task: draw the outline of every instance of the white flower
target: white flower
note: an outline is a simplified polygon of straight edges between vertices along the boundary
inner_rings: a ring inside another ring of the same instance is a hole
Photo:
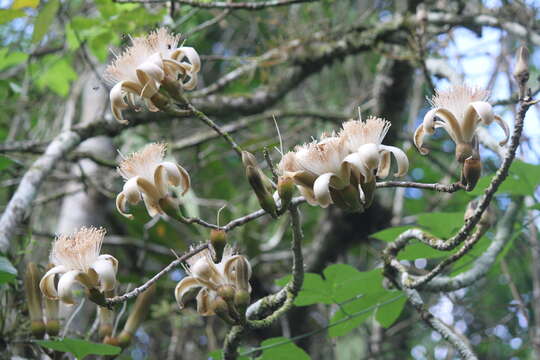
[[[161,28],[145,36],[132,39],[132,44],[119,55],[116,55],[116,59],[105,70],[106,78],[114,85],[110,92],[111,109],[114,116],[119,122],[127,122],[122,116],[121,112],[129,107],[135,107],[135,95],[143,98],[150,112],[159,110],[150,98],[157,93],[164,78],[168,75],[175,79],[180,79],[183,89],[192,90],[197,86],[197,74],[200,70],[200,59],[198,53],[191,47],[177,47],[181,36],[169,34],[165,28]]]
[[[414,136],[414,142],[421,154],[426,154],[430,151],[423,147],[423,139],[426,134],[430,135],[434,133],[435,129],[441,127],[445,129],[456,145],[456,158],[460,163],[472,155],[472,146],[478,125],[482,123],[489,126],[494,121],[501,126],[505,133],[505,139],[499,144],[504,145],[508,140],[510,133],[507,125],[499,116],[494,114],[492,106],[487,102],[488,92],[480,88],[466,85],[453,86],[447,90],[438,90],[430,101],[432,108],[425,116],[423,122],[416,130]]]
[[[232,247],[226,246],[220,263],[215,263],[212,257],[212,251],[208,249],[203,250],[188,260],[187,277],[183,278],[177,285],[175,289],[175,295],[177,302],[181,309],[184,308],[186,300],[194,291],[198,292],[196,297],[197,305],[197,311],[204,316],[215,315],[213,304],[214,300],[218,299],[220,292],[226,288],[232,288],[234,292],[241,290],[251,293],[251,287],[249,281],[251,274],[251,266],[245,257],[234,253]]]
[[[384,178],[388,176],[391,164],[391,153],[395,157],[397,165],[397,171],[394,175],[397,177],[402,177],[407,173],[409,165],[408,159],[405,153],[399,148],[392,146],[382,145],[383,140],[391,126],[390,122],[384,119],[375,117],[369,117],[365,122],[361,120],[351,120],[343,124],[340,135],[344,140],[351,154],[343,160],[356,166],[364,177],[366,182],[373,182],[375,175],[379,177]]]
[[[101,246],[105,233],[105,229],[92,227],[88,228],[84,227],[71,236],[62,235],[57,237],[53,245],[49,260],[54,266],[42,278],[39,285],[42,292],[47,298],[55,300],[59,299],[68,304],[74,304],[72,291],[76,281],[89,289],[98,289],[102,292],[111,290],[115,287],[118,262],[112,255],[100,255]],[[55,287],[55,278],[57,274],[61,274],[58,281]]]
[[[182,186],[182,195],[186,193],[190,187],[190,179],[189,175],[185,169],[179,165],[168,161],[163,161],[166,145],[159,143],[153,143],[146,146],[141,150],[132,154],[121,162],[118,168],[118,172],[123,176],[126,182],[121,193],[119,193],[116,199],[116,205],[119,212],[124,216],[132,219],[132,215],[126,213],[126,206],[128,202],[133,205],[138,203],[143,200],[150,216],[164,213],[160,206],[159,201],[168,195],[168,186]]]
[[[334,134],[308,144],[296,147],[294,152],[290,152],[284,155],[279,165],[279,170],[281,174],[292,178],[302,194],[310,204],[326,207],[337,201],[345,207],[351,209],[369,206],[374,188],[375,176],[386,177],[389,173],[391,162],[391,153],[396,158],[398,167],[397,176],[404,176],[408,169],[408,159],[403,151],[395,147],[383,145],[381,143],[390,126],[389,122],[380,118],[370,117],[365,122],[352,120],[343,124],[343,128],[338,135]],[[358,199],[350,199],[354,195]]]

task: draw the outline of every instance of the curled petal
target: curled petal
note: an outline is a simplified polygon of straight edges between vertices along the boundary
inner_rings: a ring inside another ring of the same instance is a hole
[[[313,186],[313,184],[317,177],[313,174],[309,172],[305,171],[297,171],[295,172],[285,172],[284,175],[292,177],[292,178],[296,184],[300,186],[304,186],[309,188]]]
[[[463,134],[463,140],[469,144],[474,136],[479,120],[486,125],[490,125],[494,119],[494,115],[492,107],[488,102],[482,101],[476,101],[469,104],[464,114],[463,122],[462,126]]]
[[[160,193],[160,197],[166,196],[167,192],[167,173],[165,167],[161,164],[157,166],[156,167],[154,171],[154,182],[157,189]]]
[[[396,147],[384,145],[380,145],[380,147],[383,151],[387,151],[393,154],[396,160],[398,169],[394,176],[398,177],[402,177],[403,176],[407,173],[409,166],[409,162],[407,157],[405,153],[400,149]]]
[[[424,129],[424,125],[420,124],[416,130],[414,134],[414,143],[418,150],[422,155],[425,155],[429,153],[429,151],[427,148],[423,147],[423,140],[425,132]]]
[[[55,275],[58,274],[67,272],[67,268],[63,266],[55,266],[45,273],[39,284],[40,289],[44,296],[50,299],[54,300],[58,299],[58,295],[57,290],[55,286]]]
[[[156,203],[161,197],[161,195],[155,185],[146,179],[142,177],[137,177],[136,180],[137,185],[142,192],[148,197],[155,201]]]
[[[139,66],[136,70],[137,77],[140,83],[144,85],[139,95],[144,98],[149,98],[158,92],[160,83],[164,77],[164,72],[161,68],[151,61],[147,61]]]
[[[175,297],[180,309],[183,309],[185,305],[184,297],[188,295],[191,291],[201,287],[202,286],[198,280],[195,277],[189,276],[182,279],[177,285],[175,289]]]
[[[164,194],[168,193],[166,188],[167,182],[173,186],[177,186],[182,185],[182,196],[189,190],[190,186],[190,177],[187,171],[181,166],[171,162],[163,162],[155,168],[154,177],[156,187]]]
[[[427,113],[424,117],[423,126],[424,124],[424,131],[428,134],[433,134],[436,127],[442,127],[446,130],[449,135],[456,143],[463,141],[463,136],[459,122],[456,118],[453,113],[448,110],[444,108],[434,108]],[[438,117],[442,120],[442,124],[439,125],[436,121],[437,117]]]
[[[157,200],[146,195],[143,195],[143,200],[148,213],[150,217],[154,217],[157,215],[162,213],[161,207],[159,205],[159,197]]]
[[[133,219],[133,215],[130,214],[126,212],[126,198],[125,194],[122,192],[117,195],[116,200],[116,207],[119,213],[123,216],[129,219]]]
[[[133,205],[137,204],[141,200],[141,196],[138,184],[137,182],[139,177],[135,176],[127,181],[124,185],[122,193],[124,193],[125,197],[127,201],[128,202]]]
[[[185,72],[191,71],[192,67],[190,64],[178,62],[177,60],[171,59],[163,59],[163,63],[168,72],[174,72],[179,73],[183,76],[187,73]]]
[[[508,141],[510,136],[510,132],[509,128],[507,124],[500,116],[496,115],[494,117],[494,121],[502,128],[505,133],[505,139],[498,144],[501,146],[505,145]]]
[[[384,150],[381,154],[381,159],[379,163],[379,166],[377,170],[376,175],[381,178],[386,178],[389,174],[391,163],[391,156],[390,152]]]
[[[108,291],[114,289],[116,282],[116,277],[118,262],[115,258],[110,255],[102,255],[92,264],[91,268],[97,273],[100,286],[100,291]]]
[[[78,281],[77,278],[82,272],[78,270],[72,270],[63,274],[60,278],[58,284],[58,296],[61,301],[67,304],[74,304],[72,289],[76,282]]]
[[[331,173],[327,173],[318,177],[314,183],[313,187],[313,191],[315,198],[321,207],[326,208],[332,203],[332,199],[330,193],[330,183],[331,179],[334,175]]]
[[[298,188],[301,194],[306,200],[308,203],[309,204],[313,206],[317,206],[319,204],[318,203],[313,192],[314,191],[309,188],[304,186],[298,186]]]
[[[366,163],[366,154],[362,155],[359,151],[354,153],[350,154],[342,161],[351,165],[351,169],[357,178],[359,178],[359,174],[367,181],[373,181],[374,177],[373,176],[372,170],[369,169]],[[378,163],[377,165],[374,169],[378,168]],[[366,145],[372,145],[371,143]]]
[[[182,84],[183,88],[186,90],[194,90],[197,85],[198,78],[197,73],[193,72],[189,72],[188,74],[190,78],[189,79],[188,81]]]
[[[205,316],[210,316],[215,315],[215,313],[213,309],[212,310],[211,302],[215,296],[212,296],[210,292],[206,289],[202,289],[198,294],[196,298],[197,306],[197,311],[200,315]]]
[[[195,49],[191,47],[180,47],[178,52],[174,54],[176,55],[173,59],[177,60],[181,62],[182,62],[183,57],[186,57],[189,61],[192,66],[190,70],[195,73],[199,72],[201,67],[200,57]]]
[[[122,111],[129,107],[128,103],[124,100],[123,85],[124,82],[119,82],[111,89],[110,94],[111,111],[116,120],[122,123],[128,123],[128,120],[123,119],[122,115]]]

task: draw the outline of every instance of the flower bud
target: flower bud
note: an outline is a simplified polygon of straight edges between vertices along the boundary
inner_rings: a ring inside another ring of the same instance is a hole
[[[221,230],[212,229],[210,233],[210,242],[215,252],[216,260],[216,262],[220,262],[222,258],[223,254],[223,252],[227,243],[227,234],[225,231]]]
[[[159,201],[159,205],[165,214],[174,219],[179,221],[183,221],[179,213],[179,209],[180,209],[179,205],[178,200],[177,200],[170,196],[164,196],[166,197],[160,199]]]
[[[295,190],[295,186],[294,181],[291,176],[280,176],[278,179],[277,189],[279,196],[281,200],[281,208],[284,209],[288,208],[293,196]]]
[[[43,315],[41,301],[41,293],[39,288],[40,274],[38,269],[35,263],[29,262],[26,268],[26,272],[24,278],[24,283],[30,319],[31,321],[31,331],[34,336],[40,338],[45,334],[45,325],[43,321]]]
[[[218,297],[211,303],[211,307],[213,308],[215,314],[217,315],[223,320],[229,324],[233,325],[235,322],[231,316],[229,312],[229,307],[228,305],[223,298],[219,297]]]
[[[233,287],[229,285],[224,285],[220,287],[219,287],[217,292],[219,296],[225,300],[227,302],[229,302],[233,300],[234,299],[235,291],[234,287]]]
[[[46,330],[46,331],[49,336],[57,336],[60,331],[59,308],[59,301],[50,299],[45,297],[44,299],[45,303]]]
[[[481,160],[474,158],[469,158],[464,161],[462,172],[462,182],[466,187],[466,191],[472,191],[476,185],[481,175],[482,167]]]
[[[517,50],[516,59],[516,63],[513,74],[520,88],[520,98],[523,98],[524,94],[524,90],[527,82],[529,78],[529,65],[528,67],[529,53],[527,46],[522,46]]]
[[[115,315],[114,311],[103,307],[98,307],[99,324],[99,328],[98,333],[100,338],[104,339],[111,336],[114,324],[114,319]]]
[[[457,143],[456,145],[455,154],[456,160],[460,163],[464,163],[466,159],[470,157],[473,153],[473,148],[472,144],[466,143]]]
[[[242,151],[242,161],[244,165],[246,176],[257,197],[262,208],[273,217],[277,218],[277,208],[272,193],[272,186],[270,180],[263,173],[257,165],[255,157],[250,153],[246,151]]]
[[[250,303],[250,293],[246,290],[237,290],[235,294],[234,299],[234,303],[237,310],[240,314],[243,317]]]
[[[127,346],[130,342],[137,329],[146,317],[149,312],[150,308],[150,303],[152,299],[156,289],[156,285],[154,284],[145,291],[138,296],[136,301],[126,322],[122,331],[118,337],[119,345],[123,348]]]

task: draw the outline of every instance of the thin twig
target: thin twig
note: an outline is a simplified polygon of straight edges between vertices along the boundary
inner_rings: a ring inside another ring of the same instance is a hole
[[[197,0],[175,0],[176,3],[184,5],[188,5],[193,7],[206,8],[233,9],[234,10],[240,9],[249,10],[258,10],[271,7],[286,6],[301,3],[306,3],[318,1],[319,0],[275,0],[255,2],[205,2]],[[119,3],[164,3],[169,0],[113,0],[114,2]]]

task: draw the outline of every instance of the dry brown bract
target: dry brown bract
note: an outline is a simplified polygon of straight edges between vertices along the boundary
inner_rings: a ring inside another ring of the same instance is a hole
[[[124,50],[105,70],[106,78],[114,85],[110,92],[111,109],[114,116],[119,122],[127,122],[122,116],[122,111],[131,106],[135,108],[135,96],[142,97],[149,111],[155,111],[159,110],[151,100],[152,96],[157,93],[165,76],[169,76],[180,81],[184,90],[193,90],[197,84],[197,75],[200,70],[200,58],[195,49],[191,47],[178,46],[180,35],[172,35],[163,27],[146,36],[133,38],[131,46]]]

